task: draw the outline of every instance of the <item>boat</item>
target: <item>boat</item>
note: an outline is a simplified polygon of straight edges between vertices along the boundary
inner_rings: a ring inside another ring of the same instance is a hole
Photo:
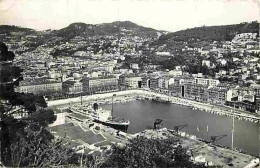
[[[127,132],[128,127],[130,123],[130,121],[126,121],[123,119],[118,118],[120,117],[113,117],[113,109],[114,111],[113,104],[113,100],[114,94],[112,97],[112,109],[111,111],[100,109],[98,108],[98,104],[96,103],[93,104],[92,120],[97,123],[104,124],[102,125],[108,126],[121,131]]]
[[[152,101],[163,103],[170,103],[172,102],[168,100],[164,100],[159,97],[154,97],[156,98],[152,98]]]
[[[118,118],[120,117],[111,117],[111,111],[107,110],[105,110],[101,108],[95,110],[90,108],[91,107],[86,108],[85,107],[83,111],[81,108],[77,108],[73,107],[75,108],[70,108],[70,112],[75,114],[79,114],[83,115],[87,117],[94,122],[99,123],[103,125],[108,126],[115,129],[122,131],[127,132],[128,127],[130,123],[130,121],[126,121],[123,119]]]
[[[94,112],[92,115],[92,120],[97,123],[99,123],[103,125],[108,126],[115,129],[122,131],[127,132],[128,127],[130,123],[130,121],[126,121],[123,119],[121,119],[117,117],[106,116],[104,115],[100,116],[98,113]]]

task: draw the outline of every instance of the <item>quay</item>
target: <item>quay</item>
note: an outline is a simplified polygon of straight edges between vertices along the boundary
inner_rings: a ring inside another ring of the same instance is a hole
[[[208,165],[218,165],[226,168],[230,167],[231,163],[235,167],[253,167],[259,164],[259,159],[255,157],[242,152],[238,150],[232,150],[226,147],[211,143],[198,138],[194,135],[189,134],[185,132],[181,131],[176,132],[176,131],[166,128],[154,129],[156,130],[149,129],[136,133],[132,134],[119,131],[113,129],[109,127],[105,126],[101,124],[92,122],[90,118],[86,115],[88,110],[92,108],[91,104],[86,104],[82,105],[78,104],[73,104],[70,109],[71,113],[68,114],[69,120],[85,130],[87,134],[95,137],[96,141],[86,140],[85,141],[90,144],[85,145],[87,150],[89,153],[101,151],[105,149],[109,149],[109,145],[116,143],[123,146],[127,144],[130,139],[140,136],[143,136],[147,138],[156,138],[163,139],[171,137],[176,137],[180,139],[180,144],[184,147],[188,148],[190,152],[191,151],[194,162],[204,163]]]
[[[256,123],[260,123],[260,117],[255,114],[250,113],[239,109],[234,109],[228,106],[222,106],[209,104],[181,98],[167,95],[146,90],[141,90],[135,89],[137,90],[130,90],[122,91],[107,93],[84,96],[66,99],[55,100],[51,101],[47,101],[48,105],[48,107],[66,107],[69,105],[74,104],[78,104],[83,102],[86,103],[92,103],[97,102],[100,104],[109,104],[112,102],[111,99],[114,95],[114,103],[121,103],[129,101],[140,100],[151,100],[155,98],[155,97],[159,97],[162,101],[168,101],[172,103],[180,105],[187,106],[195,110],[199,110],[218,115],[223,116],[234,117],[239,120],[244,120]]]
[[[234,167],[243,167],[247,168],[252,167],[252,168],[259,164],[259,158],[256,158],[247,154],[244,154],[239,151],[230,149],[209,143],[203,142],[202,140],[198,139],[194,135],[190,135],[184,132],[180,132],[176,133],[175,131],[167,129],[168,128],[162,128],[158,130],[146,130],[139,133],[135,134],[135,136],[144,136],[148,138],[157,138],[164,139],[170,137],[168,136],[176,137],[180,138],[182,146],[188,148],[191,152],[193,156],[194,161],[196,162],[207,163],[207,165],[216,165],[220,166],[224,168],[229,168],[231,163]]]

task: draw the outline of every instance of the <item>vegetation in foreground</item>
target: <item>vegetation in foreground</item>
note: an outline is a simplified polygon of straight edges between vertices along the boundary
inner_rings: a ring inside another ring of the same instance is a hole
[[[112,145],[110,150],[103,153],[98,157],[88,156],[88,162],[86,162],[86,166],[91,167],[99,167],[103,168],[110,167],[116,168],[127,167],[155,167],[153,168],[160,167],[171,167],[186,168],[190,167],[195,168],[203,168],[208,166],[201,164],[194,163],[191,159],[191,155],[188,150],[180,145],[180,139],[171,137],[166,139],[149,139],[143,136],[129,140],[131,141],[125,146]]]
[[[56,120],[56,118],[53,111],[47,108],[47,104],[42,96],[36,96],[32,94],[22,93],[18,93],[14,91],[14,87],[17,86],[22,79],[21,70],[19,67],[13,66],[12,62],[15,56],[13,52],[9,51],[7,47],[4,43],[0,42],[0,120],[1,158],[1,163],[8,167],[48,167],[56,165],[70,164],[70,159],[74,152],[64,147],[60,141],[57,141],[51,133],[45,129],[48,125]]]

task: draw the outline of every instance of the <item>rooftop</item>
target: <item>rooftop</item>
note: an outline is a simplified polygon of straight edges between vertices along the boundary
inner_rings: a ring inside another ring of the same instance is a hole
[[[93,144],[104,141],[106,139],[100,134],[93,134],[95,133],[91,130],[89,131],[87,131],[84,135],[83,133],[80,139],[85,142],[89,144]]]
[[[114,76],[100,76],[102,77],[97,77],[89,78],[87,77],[82,79],[96,80],[97,79],[110,79],[115,78],[116,80],[116,77]]]
[[[67,123],[67,124],[58,125],[53,127],[50,127],[50,130],[53,131],[59,136],[63,138],[69,137],[71,143],[75,141],[71,141],[71,140],[75,140],[77,139],[89,144],[93,144],[101,142],[105,140],[105,138],[100,134],[95,134],[92,130],[88,131],[85,132],[80,126],[75,126],[75,125],[71,123]],[[72,143],[72,145],[76,146],[79,144],[77,143]]]
[[[48,84],[61,83],[61,81],[53,80],[49,80],[38,78],[37,80],[35,79],[36,80],[21,81],[19,84],[19,86],[23,86],[36,85]]]

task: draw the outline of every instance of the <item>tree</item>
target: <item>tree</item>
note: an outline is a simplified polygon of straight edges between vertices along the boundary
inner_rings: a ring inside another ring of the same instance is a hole
[[[19,93],[14,92],[14,87],[18,85],[22,78],[21,74],[22,70],[18,67],[12,65],[12,62],[15,56],[7,47],[4,43],[0,42],[0,121],[1,153],[1,162],[7,166],[11,166],[14,158],[12,158],[13,154],[12,148],[13,148],[15,144],[18,145],[19,149],[23,149],[23,145],[26,145],[26,143],[21,143],[12,135],[25,135],[26,128],[36,124],[40,125],[44,127],[56,120],[53,110],[47,109],[47,105],[43,97],[31,94]],[[49,142],[51,141],[51,137],[49,137]]]
[[[204,64],[201,68],[201,71],[203,75],[209,75],[209,68],[205,65]]]
[[[24,130],[16,131],[12,132],[11,136],[13,140],[13,142],[11,145],[12,163],[11,167],[46,167],[62,165],[69,165],[69,158],[74,154],[73,150],[66,148],[63,144],[61,140],[52,140],[53,136],[40,124],[35,122],[28,125]],[[22,128],[17,128],[18,130]],[[16,126],[18,125],[14,125],[14,127]]]
[[[191,161],[191,156],[187,153],[187,149],[179,145],[180,139],[175,137],[170,137],[166,139],[161,139],[157,138],[149,139],[143,136],[129,140],[129,143],[122,147],[116,145],[112,145],[111,150],[108,151],[101,156],[96,158],[95,161],[92,161],[93,165],[90,166],[97,167],[180,167],[178,168],[185,167],[202,168],[206,166],[200,164],[196,164]],[[90,162],[86,162],[89,164]]]

